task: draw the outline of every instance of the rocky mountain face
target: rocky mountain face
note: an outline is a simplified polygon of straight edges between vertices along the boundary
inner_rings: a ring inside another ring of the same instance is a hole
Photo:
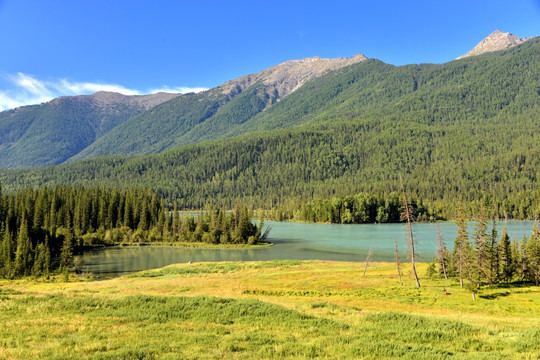
[[[92,143],[98,138],[128,119],[180,95],[163,93],[137,96],[128,96],[117,93],[107,92],[99,92],[92,95],[68,96],[54,99],[49,102],[37,105],[25,106],[0,113],[0,167],[24,167],[60,164]]]
[[[119,93],[111,92],[101,91],[90,95],[84,95],[78,96],[75,98],[84,99],[90,99],[95,103],[100,105],[107,106],[118,104],[124,104],[129,106],[138,107],[145,110],[150,109],[164,102],[181,95],[176,93],[171,93],[159,92],[154,94],[142,95],[124,95]]]
[[[367,60],[367,57],[362,54],[358,54],[352,57],[346,58],[329,59],[318,57],[313,57],[302,59],[288,61],[257,73],[244,76],[234,80],[229,81],[218,87],[221,93],[228,95],[235,92],[241,92],[255,84],[260,83],[267,87],[267,92],[275,92],[278,98],[283,98],[300,87],[308,81],[318,77],[330,71],[338,69]]]
[[[526,37],[521,38],[514,35],[510,33],[501,32],[500,30],[496,30],[491,34],[479,43],[471,50],[466,54],[459,57],[457,59],[465,58],[470,56],[474,56],[486,53],[491,52],[502,50],[518,45],[532,38]]]

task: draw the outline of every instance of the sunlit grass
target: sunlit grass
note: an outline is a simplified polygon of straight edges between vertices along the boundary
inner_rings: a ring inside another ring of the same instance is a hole
[[[106,281],[84,281],[76,278],[66,284],[61,279],[0,281],[0,358],[28,359],[33,358],[148,359],[201,359],[328,358],[335,359],[380,358],[440,359],[449,358],[536,358],[540,352],[540,289],[534,286],[484,289],[476,301],[453,280],[421,278],[422,287],[417,290],[405,267],[404,285],[399,284],[394,264],[376,263],[369,267],[366,276],[362,276],[363,263],[308,261],[270,261],[266,262],[228,262],[173,265]],[[419,273],[423,275],[428,265],[419,263]]]

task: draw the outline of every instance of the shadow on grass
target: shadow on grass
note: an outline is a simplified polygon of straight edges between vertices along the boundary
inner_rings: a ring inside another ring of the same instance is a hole
[[[501,297],[505,297],[510,295],[510,292],[506,291],[507,292],[499,292],[486,295],[480,295],[479,297],[484,299],[491,300],[499,299]]]

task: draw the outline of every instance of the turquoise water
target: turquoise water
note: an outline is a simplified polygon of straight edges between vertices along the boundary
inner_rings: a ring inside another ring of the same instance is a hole
[[[253,261],[295,259],[300,260],[309,260],[364,261],[371,246],[373,248],[373,261],[394,261],[394,236],[397,240],[399,249],[403,259],[407,258],[406,231],[404,224],[372,224],[348,225],[277,222],[268,221],[264,224],[272,228],[269,239],[275,246],[257,249],[204,249],[161,246],[157,247],[114,247],[92,250],[82,254],[83,270],[98,275],[112,275],[161,267],[175,263],[210,261]],[[413,229],[419,261],[430,261],[435,256],[436,244],[436,224],[432,223],[413,224]],[[505,224],[511,237],[521,240],[524,234],[529,237],[533,229],[534,221],[510,221]],[[439,223],[440,230],[450,250],[457,233],[457,226],[452,222]],[[474,223],[469,223],[469,235],[474,232]],[[499,237],[505,223],[498,223]]]

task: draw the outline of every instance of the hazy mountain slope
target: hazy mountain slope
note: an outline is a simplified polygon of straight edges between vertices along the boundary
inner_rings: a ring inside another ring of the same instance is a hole
[[[75,160],[109,154],[145,154],[158,152],[178,146],[220,137],[228,132],[237,125],[242,123],[292,93],[306,83],[330,71],[367,60],[365,56],[360,54],[350,58],[326,59],[317,57],[305,59],[288,61],[257,73],[244,76],[202,93],[188,94],[163,104],[150,111],[139,115],[122,124],[70,160]]]
[[[88,95],[58,98],[40,105],[26,106],[0,113],[0,167],[24,167],[57,164],[65,161],[122,122],[135,115],[165,101],[179,95],[162,93],[142,96],[127,96],[117,93],[99,92],[92,95]]]

